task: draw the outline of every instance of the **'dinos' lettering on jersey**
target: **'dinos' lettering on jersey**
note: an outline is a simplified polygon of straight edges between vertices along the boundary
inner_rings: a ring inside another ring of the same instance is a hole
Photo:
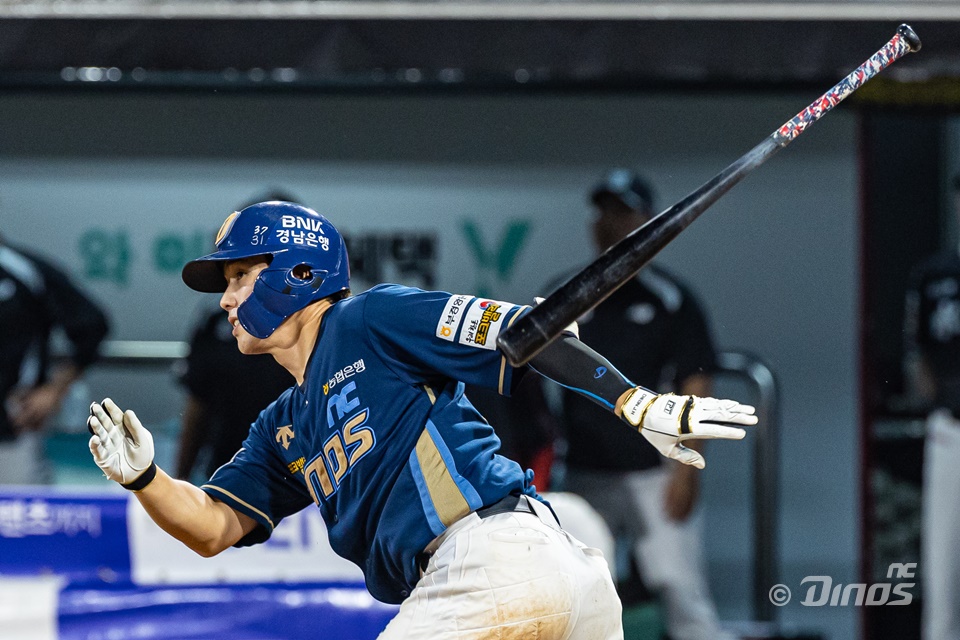
[[[477,300],[470,307],[464,317],[464,326],[459,340],[460,344],[492,350],[496,349],[496,341],[503,323],[504,309],[510,309],[510,304],[492,300]]]
[[[437,337],[450,342],[454,341],[455,336],[464,316],[464,311],[472,296],[465,295],[453,295],[447,302],[443,310],[436,328],[436,335]]]
[[[377,444],[374,430],[367,423],[370,413],[368,408],[361,408],[361,400],[358,395],[356,381],[350,381],[344,385],[340,392],[330,394],[326,402],[326,414],[328,427],[332,432],[322,446],[322,450],[304,467],[305,482],[314,502],[318,505],[337,491],[344,477]]]
[[[376,447],[375,431],[367,424],[369,410],[365,408],[344,421],[342,428],[332,434],[323,445],[322,452],[305,467],[304,473],[307,487],[315,503],[319,506],[322,499],[327,499],[337,491],[345,475],[368,453]]]

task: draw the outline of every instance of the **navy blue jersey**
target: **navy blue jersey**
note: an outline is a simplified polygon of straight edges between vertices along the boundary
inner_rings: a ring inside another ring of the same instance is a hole
[[[210,495],[256,520],[260,526],[238,543],[238,547],[263,542],[282,518],[315,503],[323,513],[333,550],[362,567],[368,589],[377,599],[396,604],[404,599],[419,579],[416,557],[430,541],[467,513],[515,492],[535,496],[535,489],[519,465],[497,454],[499,438],[463,394],[464,383],[493,388],[507,395],[519,377],[495,347],[497,335],[520,315],[524,307],[484,299],[383,284],[367,292],[337,303],[325,313],[303,384],[286,391],[259,416],[241,450],[202,487]]]

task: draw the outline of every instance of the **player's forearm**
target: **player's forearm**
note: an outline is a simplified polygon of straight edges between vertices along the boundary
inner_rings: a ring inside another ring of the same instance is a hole
[[[619,407],[625,394],[636,386],[618,371],[608,360],[572,335],[563,335],[547,347],[530,362],[530,366],[538,373],[612,411]]]
[[[213,556],[236,543],[245,533],[236,512],[226,505],[214,500],[200,489],[187,482],[174,479],[158,468],[156,477],[148,486],[135,494],[150,517],[166,532],[200,555],[206,557]]]
[[[56,367],[50,376],[48,384],[52,385],[58,392],[61,397],[66,394],[70,387],[80,376],[82,372],[78,365],[71,363],[64,363],[63,365]]]

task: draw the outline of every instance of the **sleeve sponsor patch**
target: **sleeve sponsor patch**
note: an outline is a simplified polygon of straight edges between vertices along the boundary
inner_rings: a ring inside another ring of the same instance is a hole
[[[453,295],[449,299],[444,308],[436,328],[436,335],[437,337],[450,342],[454,341],[457,331],[461,324],[468,304],[472,297],[467,295]]]
[[[464,316],[463,327],[459,340],[460,344],[492,350],[496,349],[496,340],[503,324],[507,313],[514,305],[494,300],[476,299]]]

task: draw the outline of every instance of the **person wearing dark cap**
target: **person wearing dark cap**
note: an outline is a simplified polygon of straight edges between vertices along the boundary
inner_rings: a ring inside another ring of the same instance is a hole
[[[58,413],[71,386],[99,356],[99,347],[109,331],[108,319],[102,309],[74,284],[62,269],[39,255],[8,243],[0,236],[0,484],[43,484],[51,480],[43,451],[43,430]],[[70,348],[66,359],[51,358],[51,336],[61,330]]]
[[[604,517],[616,539],[630,541],[632,558],[646,588],[660,595],[667,631],[672,640],[690,640],[728,638],[718,627],[718,620],[701,565],[699,531],[695,515],[700,469],[658,458],[629,438],[630,434],[609,428],[609,417],[573,394],[564,393],[561,419],[567,441],[565,489],[583,496]],[[710,396],[710,375],[715,364],[715,350],[703,309],[687,287],[658,266],[649,265],[590,313],[579,320],[581,337],[602,352],[617,352],[622,360],[622,372],[638,384],[696,396]],[[589,201],[593,208],[592,233],[597,251],[604,251],[655,215],[653,191],[644,179],[628,169],[614,169],[590,191]]]
[[[960,638],[960,557],[956,552],[960,539],[960,512],[952,507],[960,490],[960,468],[956,465],[960,451],[960,244],[955,236],[945,249],[919,263],[912,269],[907,290],[904,324],[905,344],[905,372],[909,396],[917,406],[928,410],[923,465],[920,566],[923,585],[922,639]],[[960,222],[960,174],[952,183],[952,215]]]

